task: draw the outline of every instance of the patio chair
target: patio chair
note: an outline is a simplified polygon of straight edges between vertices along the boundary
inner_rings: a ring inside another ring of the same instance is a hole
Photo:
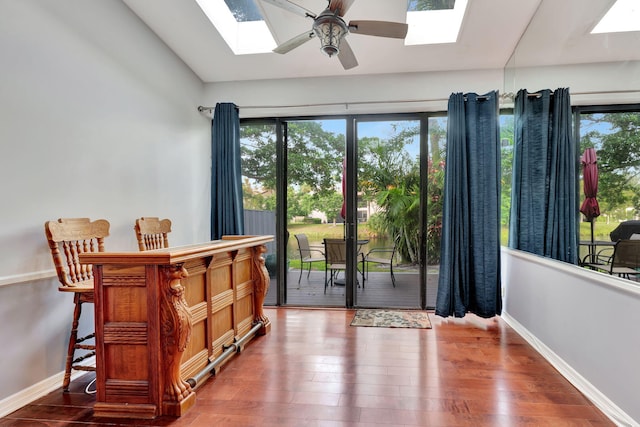
[[[325,264],[325,283],[324,290],[325,294],[329,283],[333,286],[334,285],[334,281],[339,271],[343,271],[346,270],[346,247],[345,240],[341,239],[332,239],[326,238],[322,241],[324,242]]]
[[[599,252],[596,258],[596,262],[591,263],[587,262],[582,266],[610,274],[629,279],[636,277],[640,274],[640,240],[630,240],[626,239],[617,241],[614,246],[612,255],[608,257],[604,251]]]
[[[391,279],[393,287],[396,287],[395,277],[393,267],[396,257],[397,248],[400,236],[396,236],[392,247],[373,248],[364,255],[364,269],[368,279],[369,267],[369,263],[374,263],[386,265],[389,265]]]
[[[313,247],[309,245],[308,237],[304,234],[296,234],[295,237],[298,243],[298,245],[301,263],[300,270],[300,274],[298,282],[300,284],[303,269],[306,262],[308,265],[308,270],[307,279],[309,278],[312,262],[318,262],[325,261],[325,253],[321,249]]]
[[[335,239],[323,238],[325,258],[325,294],[327,286],[330,283],[332,287],[336,284],[335,280],[339,272],[346,270],[346,241],[343,239]],[[365,285],[364,264],[364,255],[358,250],[358,258],[362,260],[362,269],[358,268],[358,272],[362,275],[362,288],[364,289]],[[356,277],[357,286],[360,287],[360,283]],[[344,285],[344,283],[340,281],[339,285]]]

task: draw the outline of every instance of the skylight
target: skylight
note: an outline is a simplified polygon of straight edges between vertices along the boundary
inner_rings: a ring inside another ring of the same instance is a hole
[[[617,0],[609,10],[591,32],[592,34],[603,33],[640,31],[640,3],[636,0]]]
[[[265,22],[260,11],[253,0],[195,0],[208,18],[222,36],[235,55],[264,53],[270,52],[276,47],[276,43]]]
[[[409,27],[407,35],[405,39],[405,45],[437,44],[444,43],[456,43],[462,23],[468,0],[455,0],[455,4],[450,8],[454,1],[450,0],[436,1],[431,1],[409,0],[408,5],[407,17],[406,21]],[[438,4],[442,5],[440,7],[436,6]]]

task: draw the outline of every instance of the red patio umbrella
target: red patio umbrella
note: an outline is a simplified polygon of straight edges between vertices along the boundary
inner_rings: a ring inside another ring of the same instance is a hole
[[[580,208],[580,212],[584,214],[586,218],[591,224],[591,242],[594,243],[594,219],[600,215],[599,205],[597,200],[598,182],[598,177],[597,156],[594,148],[587,148],[584,152],[581,158],[581,162],[583,167],[583,183],[585,198]]]

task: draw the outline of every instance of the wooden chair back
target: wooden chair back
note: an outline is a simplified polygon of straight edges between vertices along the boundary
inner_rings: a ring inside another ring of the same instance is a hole
[[[59,281],[61,285],[60,290],[68,290],[73,291],[77,288],[93,289],[93,273],[91,265],[79,264],[79,254],[87,252],[104,252],[104,240],[109,234],[110,223],[103,219],[92,221],[88,218],[61,218],[56,221],[46,221],[45,226],[45,232]]]
[[[165,248],[169,248],[168,234],[171,230],[171,221],[168,219],[163,219],[161,220],[157,217],[142,217],[136,220],[134,228],[135,229],[139,250],[142,251]]]

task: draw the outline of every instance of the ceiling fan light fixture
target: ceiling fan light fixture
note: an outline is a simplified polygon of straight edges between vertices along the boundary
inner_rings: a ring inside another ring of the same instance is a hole
[[[348,27],[344,21],[338,16],[330,12],[325,11],[315,19],[313,26],[313,31],[320,40],[321,44],[321,50],[330,57],[339,53],[340,40],[348,33]]]

